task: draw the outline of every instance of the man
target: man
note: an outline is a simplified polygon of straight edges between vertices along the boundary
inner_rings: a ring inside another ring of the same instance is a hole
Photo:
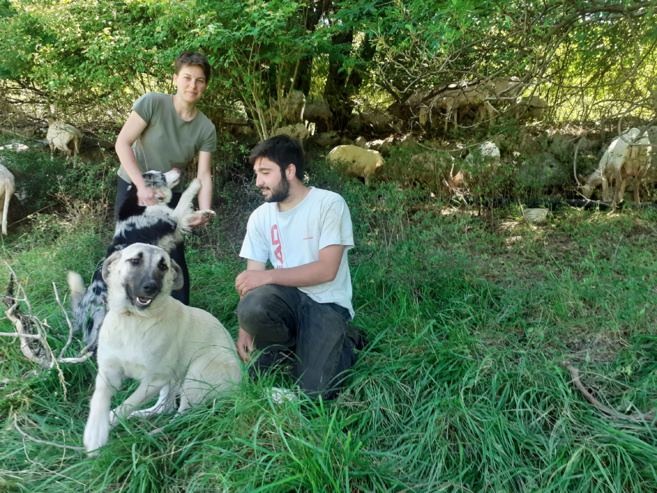
[[[335,396],[344,374],[354,363],[355,336],[348,334],[348,323],[353,317],[351,279],[347,259],[347,251],[354,246],[352,224],[347,204],[341,196],[333,192],[305,186],[302,181],[304,163],[303,150],[299,144],[288,136],[280,135],[266,140],[255,147],[250,156],[256,176],[256,185],[262,192],[265,202],[250,217],[240,256],[247,259],[247,269],[237,276],[235,284],[241,299],[236,312],[240,326],[237,343],[238,352],[243,361],[248,362],[253,349],[264,350],[256,363],[265,370],[292,352],[294,365],[293,373],[301,390],[314,398],[330,399]],[[274,269],[265,270],[268,259]]]

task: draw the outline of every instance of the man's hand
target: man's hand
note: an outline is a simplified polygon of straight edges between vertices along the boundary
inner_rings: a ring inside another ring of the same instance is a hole
[[[249,334],[243,329],[240,327],[238,332],[238,336],[236,345],[240,359],[245,363],[249,362],[251,358],[250,355],[254,348],[253,343],[253,336]]]
[[[271,283],[269,280],[269,271],[263,270],[245,270],[238,275],[235,282],[235,286],[238,293],[243,296],[255,288]]]

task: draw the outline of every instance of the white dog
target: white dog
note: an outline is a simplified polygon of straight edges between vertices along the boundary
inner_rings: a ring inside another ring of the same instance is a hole
[[[197,405],[238,383],[242,376],[235,345],[229,333],[215,317],[206,311],[185,305],[170,296],[171,290],[181,286],[183,281],[180,268],[161,247],[140,243],[136,243],[112,254],[104,263],[102,273],[108,287],[108,312],[101,327],[97,356],[99,371],[90,405],[90,413],[84,432],[84,443],[87,451],[93,451],[107,443],[110,428],[165,389],[169,387],[167,402],[162,408],[171,408],[175,399],[180,398],[178,413]],[[140,380],[140,385],[134,393],[110,413],[110,399],[126,377]]]

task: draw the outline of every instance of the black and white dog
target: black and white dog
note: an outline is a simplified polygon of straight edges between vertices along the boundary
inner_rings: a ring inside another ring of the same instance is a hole
[[[168,172],[148,171],[142,175],[147,185],[156,190],[161,197],[158,204],[146,207],[138,205],[137,190],[133,185],[128,188],[124,202],[120,208],[112,243],[107,250],[105,258],[109,257],[115,252],[135,243],[142,243],[159,246],[169,253],[183,241],[183,236],[189,232],[189,221],[194,213],[192,202],[201,187],[199,179],[194,179],[183,194],[174,210],[167,205],[172,197],[172,188],[180,181],[181,172],[175,168]],[[107,287],[102,275],[102,262],[95,272],[90,286],[85,290],[83,279],[78,273],[70,271],[67,278],[71,295],[71,306],[74,316],[74,330],[82,330],[84,346],[92,352],[96,350],[99,330],[107,312]],[[196,212],[209,216],[214,216],[214,212],[210,210]]]

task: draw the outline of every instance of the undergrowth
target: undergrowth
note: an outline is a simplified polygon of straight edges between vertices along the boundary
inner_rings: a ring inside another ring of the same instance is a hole
[[[111,491],[136,492],[269,491],[443,491],[638,492],[657,491],[657,437],[654,422],[637,423],[607,417],[587,402],[571,383],[571,375],[560,363],[566,359],[580,369],[583,382],[600,400],[622,413],[647,412],[657,408],[657,310],[654,303],[657,273],[657,214],[651,210],[625,210],[608,213],[565,208],[554,210],[544,225],[526,224],[519,206],[493,210],[456,207],[418,186],[379,181],[367,187],[355,180],[346,181],[319,165],[311,167],[310,184],[341,192],[351,209],[357,246],[349,253],[357,322],[369,339],[337,401],[327,402],[298,401],[275,405],[262,389],[282,382],[279,375],[255,383],[247,379],[232,394],[170,421],[168,416],[124,422],[111,433],[109,443],[96,460],[66,446],[80,447],[96,370],[92,363],[63,366],[60,372],[41,370],[25,360],[14,338],[0,338],[0,420],[0,491],[30,492]],[[3,257],[17,274],[37,317],[46,320],[52,349],[62,348],[68,333],[65,317],[53,296],[53,281],[64,298],[66,270],[80,271],[88,281],[112,234],[105,208],[95,209],[86,198],[68,195],[55,212],[41,213],[11,229],[0,245]],[[238,255],[248,215],[259,202],[248,177],[224,176],[216,191],[217,219],[187,239],[187,256],[191,277],[192,305],[208,310],[223,322],[234,337],[237,333],[235,277],[246,265]],[[14,331],[8,319],[1,319],[0,332]],[[0,264],[0,279],[8,280],[8,267]],[[81,349],[78,339],[69,352]],[[163,426],[163,434],[148,433]]]

